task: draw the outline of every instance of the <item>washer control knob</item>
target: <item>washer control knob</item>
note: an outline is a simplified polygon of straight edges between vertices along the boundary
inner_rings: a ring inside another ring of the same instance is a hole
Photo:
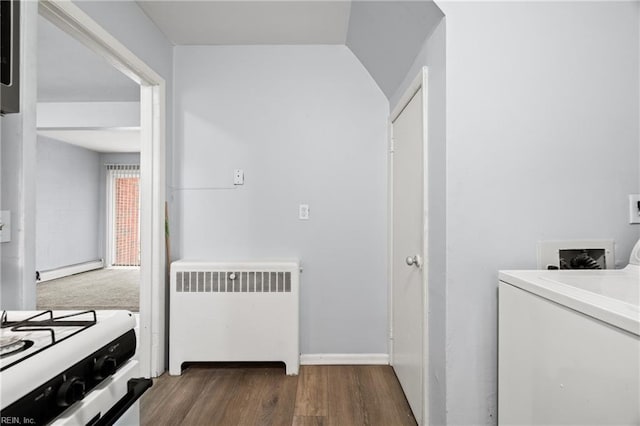
[[[72,377],[63,382],[63,383],[58,390],[57,395],[57,402],[58,406],[62,407],[66,407],[78,401],[83,399],[85,395],[85,382],[81,379],[77,377]]]
[[[93,377],[97,380],[101,380],[111,375],[116,371],[117,363],[116,359],[113,356],[105,355],[96,359],[93,370]]]

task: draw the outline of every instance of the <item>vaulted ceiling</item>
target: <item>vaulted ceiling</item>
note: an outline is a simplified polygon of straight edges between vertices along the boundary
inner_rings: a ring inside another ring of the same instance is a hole
[[[392,96],[406,74],[424,42],[444,15],[432,0],[388,1],[346,1],[340,0],[324,1],[302,0],[272,1],[165,0],[155,1],[142,0],[137,2],[141,8],[174,45],[305,44],[329,44],[346,45],[364,65],[387,97]],[[62,101],[78,100],[119,101],[136,100],[139,95],[137,86],[79,43],[42,18],[39,27],[39,96],[41,100]]]
[[[436,4],[430,1],[353,1],[346,44],[368,71],[388,98],[392,96],[402,82],[427,38],[433,31],[444,16]]]
[[[402,81],[425,40],[444,16],[432,0],[389,1],[348,1],[340,0],[324,1],[302,0],[276,1],[162,1],[138,1],[139,5],[171,42],[177,45],[315,44],[345,44],[360,60],[386,95],[390,98]]]
[[[179,45],[205,45],[306,44],[345,44],[347,36],[351,1],[171,1],[160,1],[138,1],[139,6],[156,24],[172,43]]]

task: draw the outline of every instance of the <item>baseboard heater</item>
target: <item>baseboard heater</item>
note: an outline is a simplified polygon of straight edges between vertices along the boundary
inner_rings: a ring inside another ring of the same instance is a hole
[[[103,268],[105,263],[101,259],[91,261],[75,264],[49,270],[37,271],[37,280],[40,282],[44,282],[80,273]]]
[[[170,294],[169,371],[170,375],[180,375],[183,362],[241,362],[280,361],[285,363],[287,375],[298,375],[300,357],[299,346],[299,277],[300,269],[298,261],[229,263],[203,262],[193,262],[181,260],[171,263]]]

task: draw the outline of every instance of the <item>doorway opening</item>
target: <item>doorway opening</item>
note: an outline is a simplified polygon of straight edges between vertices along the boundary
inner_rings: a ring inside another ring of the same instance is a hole
[[[94,52],[44,17],[38,16],[37,134],[35,179],[36,253],[35,260],[38,277],[36,288],[36,308],[61,310],[78,309],[123,309],[139,312],[139,210],[139,193],[137,185],[128,185],[136,194],[126,203],[120,202],[119,224],[122,230],[115,235],[111,230],[111,215],[108,208],[114,200],[110,184],[113,177],[109,168],[124,173],[133,168],[139,181],[140,119],[140,86],[116,69]],[[128,271],[115,270],[108,246],[114,235],[119,236],[120,256],[117,263],[136,267]],[[135,163],[121,166],[122,162]]]
[[[165,116],[166,102],[165,97],[166,85],[163,78],[74,4],[64,0],[39,0],[39,13],[48,20],[83,44],[139,85],[139,136],[140,176],[139,181],[140,199],[139,230],[140,252],[140,266],[139,295],[140,299],[138,356],[141,373],[147,377],[156,377],[164,371],[165,365],[165,178]]]

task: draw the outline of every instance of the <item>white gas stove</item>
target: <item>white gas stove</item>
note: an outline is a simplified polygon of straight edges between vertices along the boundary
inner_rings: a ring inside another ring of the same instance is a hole
[[[115,423],[130,408],[151,384],[151,380],[138,378],[139,372],[138,361],[133,358],[136,352],[135,317],[128,311],[2,311],[0,323],[0,424],[110,425]]]

